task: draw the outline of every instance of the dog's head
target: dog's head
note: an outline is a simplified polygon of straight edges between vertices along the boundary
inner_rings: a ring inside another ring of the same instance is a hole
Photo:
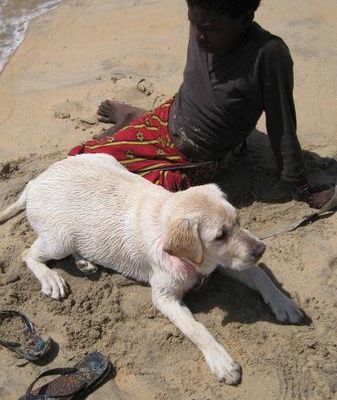
[[[168,254],[190,261],[197,266],[201,273],[207,273],[219,265],[238,270],[242,270],[253,266],[261,257],[265,250],[265,245],[256,237],[248,231],[241,228],[236,209],[228,202],[224,193],[214,183],[191,188],[187,190],[173,194],[168,202],[163,215],[163,221],[165,234],[164,249]]]

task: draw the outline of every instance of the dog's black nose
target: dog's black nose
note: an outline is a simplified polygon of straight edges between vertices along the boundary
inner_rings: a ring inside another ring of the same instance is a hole
[[[266,249],[266,247],[263,243],[259,242],[261,243],[257,243],[253,248],[251,252],[251,256],[255,258],[260,258],[264,253]]]

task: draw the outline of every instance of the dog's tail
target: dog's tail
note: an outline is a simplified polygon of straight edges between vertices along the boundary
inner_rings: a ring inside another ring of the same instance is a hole
[[[18,213],[26,208],[26,204],[28,189],[29,183],[25,188],[16,202],[0,213],[0,224],[6,221],[12,217],[18,214]]]

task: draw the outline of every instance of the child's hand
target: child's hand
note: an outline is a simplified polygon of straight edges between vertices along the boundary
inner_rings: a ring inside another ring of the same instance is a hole
[[[310,206],[314,208],[320,209],[321,208],[330,201],[333,196],[335,191],[335,187],[332,187],[327,189],[319,191],[315,191],[315,188],[311,188],[313,192],[311,196],[311,200],[309,203]]]
[[[310,183],[306,183],[301,185],[297,186],[296,191],[296,196],[297,200],[303,201],[309,204],[313,208],[319,209],[329,202],[333,196],[336,188],[327,186],[313,187],[308,184]]]

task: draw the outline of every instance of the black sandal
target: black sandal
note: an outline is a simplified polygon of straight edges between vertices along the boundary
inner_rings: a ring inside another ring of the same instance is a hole
[[[78,400],[84,398],[100,386],[111,373],[115,371],[110,361],[105,356],[98,352],[94,352],[86,355],[84,359],[71,368],[57,368],[46,371],[39,376],[29,387],[24,395],[18,400]],[[60,375],[60,376],[37,389],[32,390],[36,382],[41,378],[50,375]]]
[[[0,338],[0,345],[1,345],[15,352],[19,355],[30,361],[35,361],[41,359],[50,350],[52,343],[52,339],[49,337],[45,337],[43,338],[37,335],[34,325],[25,315],[20,312],[13,310],[0,310],[0,320],[4,318],[8,318],[19,317],[23,321],[27,328],[23,332],[24,340],[21,344],[17,341],[8,341]]]

